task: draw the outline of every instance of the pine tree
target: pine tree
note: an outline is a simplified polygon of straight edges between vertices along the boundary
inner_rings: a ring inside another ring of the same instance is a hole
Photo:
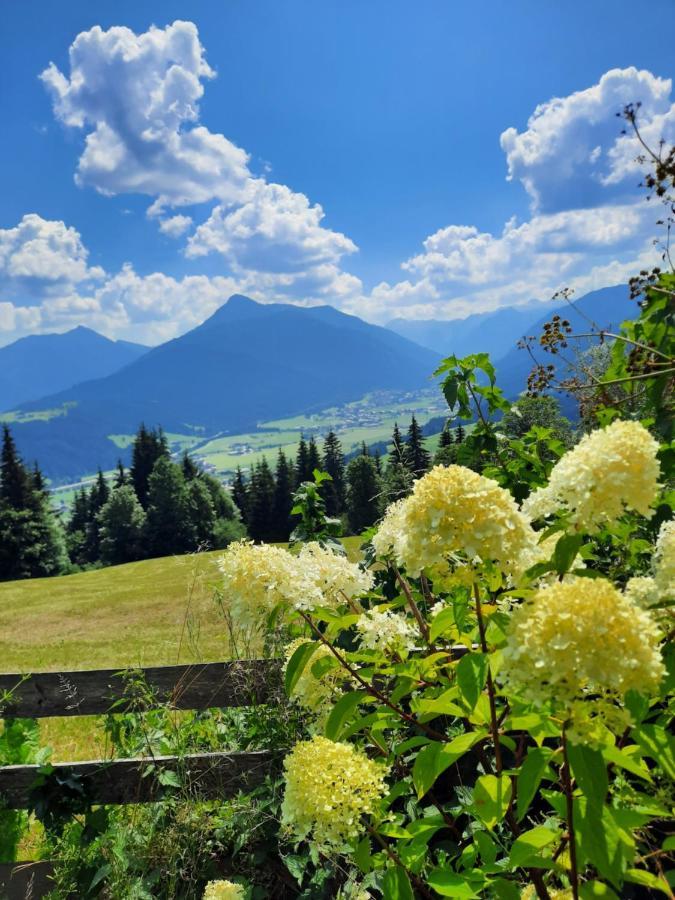
[[[303,436],[301,436],[296,457],[295,468],[295,485],[296,487],[303,482],[310,480],[312,476],[309,467],[309,450]]]
[[[202,473],[199,479],[199,483],[204,485],[209,491],[215,514],[215,522],[212,541],[213,549],[224,549],[229,543],[242,539],[246,534],[246,529],[241,519],[241,514],[231,495],[216,477],[206,473]]]
[[[291,467],[283,451],[279,450],[274,479],[274,492],[272,514],[272,521],[273,541],[284,542],[288,541],[293,526],[290,513],[292,506],[293,488]]]
[[[406,465],[404,456],[405,450],[405,445],[397,423],[395,423],[392,439],[392,448],[387,460],[383,478],[383,491],[387,505],[408,495],[412,489],[413,477]]]
[[[207,485],[199,477],[186,481],[187,507],[187,518],[196,549],[213,549],[216,526],[216,515],[212,496]]]
[[[369,449],[365,441],[362,441],[361,444],[360,451],[360,455],[367,457],[371,455],[370,454]]]
[[[381,455],[378,449],[373,453],[373,458],[378,476],[381,477],[382,475],[382,468]]]
[[[24,510],[29,503],[31,492],[31,480],[19,456],[15,443],[8,426],[3,425],[3,436],[2,449],[0,453],[0,502],[6,503],[8,507],[17,510]]]
[[[125,484],[114,489],[98,516],[100,535],[101,558],[105,563],[113,565],[136,560],[144,557],[143,540],[146,518],[145,513],[141,506],[131,485]]]
[[[269,542],[274,540],[273,525],[273,513],[275,486],[274,479],[265,457],[256,465],[249,483],[248,498],[248,519],[247,524],[250,537],[257,542]]]
[[[438,445],[439,449],[445,448],[453,445],[453,437],[452,433],[446,425],[441,432],[439,438],[439,443]]]
[[[395,423],[392,438],[392,448],[390,456],[396,459],[398,462],[403,463],[404,459],[404,455],[405,445],[398,426],[398,423]]]
[[[422,430],[413,414],[407,434],[403,455],[403,460],[405,465],[415,478],[419,478],[429,469],[430,463],[430,455],[424,446],[424,442]]]
[[[465,439],[465,431],[464,427],[460,424],[455,431],[455,444],[462,444]]]
[[[321,459],[317,444],[314,436],[311,436],[308,446],[308,452],[307,467],[308,471],[306,480],[313,480],[313,474],[315,470],[321,470]]]
[[[200,476],[201,472],[199,467],[188,453],[186,450],[181,458],[181,465],[185,481],[188,482]]]
[[[132,446],[132,464],[130,470],[131,481],[139,501],[145,510],[148,504],[149,479],[156,463],[160,458],[169,459],[170,457],[167,440],[162,430],[147,429],[145,425],[141,424]]]
[[[121,460],[118,460],[114,484],[114,488],[120,487],[128,484],[128,477],[123,464]]]
[[[375,523],[381,514],[381,483],[377,473],[375,462],[371,457],[360,455],[351,460],[347,468],[347,515],[350,528],[353,533],[358,534]]]
[[[339,516],[344,510],[345,504],[345,464],[341,444],[336,434],[331,430],[326,436],[324,442],[322,467],[331,477],[332,481],[322,484],[322,494],[325,500],[326,512],[329,517]]]
[[[81,487],[75,494],[66,531],[66,537],[67,547],[70,558],[75,565],[82,566],[89,562],[87,551],[87,535],[89,523],[89,498],[85,488]]]
[[[189,515],[187,490],[181,468],[162,455],[156,462],[148,481],[147,509],[145,530],[148,555],[155,557],[184,553],[195,548],[196,543]]]
[[[248,494],[246,482],[241,469],[238,465],[232,485],[232,498],[240,512],[242,521],[246,523],[248,519]]]
[[[6,425],[3,430],[3,441],[0,453],[0,580],[50,576],[61,573],[68,564],[64,532],[51,506],[50,499],[44,489],[41,475],[37,477],[26,469],[18,453],[9,429]]]
[[[88,519],[85,533],[86,537],[84,551],[86,561],[94,562],[100,558],[99,525],[98,514],[109,498],[110,490],[100,469],[88,496]]]

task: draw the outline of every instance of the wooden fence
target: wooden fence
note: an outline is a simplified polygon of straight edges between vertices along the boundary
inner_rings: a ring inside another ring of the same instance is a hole
[[[161,798],[165,790],[161,783],[161,771],[178,769],[190,793],[197,799],[226,798],[258,784],[278,768],[280,757],[272,751],[222,752],[126,759],[101,760],[53,765],[56,775],[75,775],[92,802],[100,804],[125,804],[150,802]],[[279,702],[282,669],[278,660],[248,660],[181,666],[154,667],[137,670],[148,690],[144,692],[144,710],[167,706],[179,710],[199,710],[211,708],[236,707]],[[9,691],[10,699],[1,710],[2,717],[35,718],[123,713],[136,708],[129,696],[127,673],[115,669],[37,674],[29,676],[0,674],[0,696]],[[36,900],[49,891],[52,863],[48,862],[0,863],[0,899],[5,900]],[[0,802],[5,809],[26,809],[30,804],[30,794],[40,768],[35,765],[13,765],[0,768]]]

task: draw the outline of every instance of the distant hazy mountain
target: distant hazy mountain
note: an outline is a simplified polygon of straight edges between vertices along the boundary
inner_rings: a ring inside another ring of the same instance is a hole
[[[471,315],[464,319],[444,320],[419,320],[395,319],[386,324],[388,328],[403,336],[435,351],[445,357],[454,354],[462,356],[475,352],[488,352],[494,358],[501,356],[524,335],[532,324],[548,311],[553,310],[557,304],[553,302],[540,303],[536,302],[523,307],[511,307],[488,313]]]
[[[70,387],[82,381],[109,375],[138,358],[147,351],[147,347],[123,341],[113,341],[87,328],[81,326],[62,334],[35,335],[22,338],[0,349],[0,411],[10,410],[21,404]]]
[[[624,285],[617,285],[592,292],[576,300],[574,305],[566,304],[549,311],[528,327],[528,332],[537,336],[541,333],[543,326],[556,312],[569,321],[577,333],[589,332],[590,320],[600,328],[607,329],[617,328],[624,320],[635,317],[638,312],[637,302],[630,299],[628,286]],[[508,397],[514,398],[525,389],[528,373],[532,370],[533,363],[530,354],[513,346],[499,358],[495,358],[498,382]],[[560,362],[558,358],[540,351],[536,355],[545,364]],[[572,358],[578,341],[572,342],[565,355]],[[567,404],[567,413],[572,412],[571,406]]]
[[[149,425],[161,424],[167,431],[184,432],[197,427],[207,432],[247,430],[262,421],[348,402],[376,389],[414,389],[424,386],[438,361],[437,354],[389,331],[328,307],[306,308],[281,304],[262,305],[236,294],[209,319],[192,331],[150,351],[120,371],[20,406],[22,412],[62,408],[64,413],[47,421],[18,422],[13,428],[21,451],[27,459],[37,458],[49,476],[65,477],[113,465],[120,452],[106,436],[133,433],[142,420]]]

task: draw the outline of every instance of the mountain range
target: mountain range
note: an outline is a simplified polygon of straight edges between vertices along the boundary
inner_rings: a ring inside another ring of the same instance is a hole
[[[57,334],[31,335],[20,339],[0,349],[0,411],[11,410],[20,405],[69,388],[85,380],[107,376],[138,358],[149,349],[144,346],[124,341],[113,341],[86,327],[80,326],[65,333]]]
[[[81,327],[64,335],[26,338],[0,351],[14,354],[14,373],[29,372],[32,364],[38,368],[34,381],[17,374],[11,375],[13,395],[34,396],[12,406],[12,429],[24,459],[38,459],[46,474],[57,481],[76,477],[97,467],[111,468],[122,453],[109,436],[133,434],[141,421],[181,434],[239,433],[254,430],[260,422],[315,411],[355,400],[374,390],[416,390],[426,385],[441,356],[487,350],[495,361],[500,385],[512,399],[523,390],[532,362],[528,354],[516,348],[516,341],[525,333],[537,334],[556,310],[578,329],[586,330],[586,316],[602,327],[614,326],[635,313],[635,301],[629,300],[627,287],[619,285],[590,293],[571,306],[558,307],[549,303],[473,316],[461,321],[395,322],[388,328],[376,326],[327,306],[313,307],[259,303],[235,294],[206,321],[188,333],[152,349],[111,341]],[[51,368],[50,393],[34,398]],[[73,384],[76,370],[86,379]],[[33,349],[44,345],[43,357]]]

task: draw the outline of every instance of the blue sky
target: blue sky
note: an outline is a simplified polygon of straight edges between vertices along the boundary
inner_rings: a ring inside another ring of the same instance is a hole
[[[621,141],[615,113],[626,100],[643,100],[647,134],[674,138],[673,97],[675,6],[670,0],[652,0],[649,19],[631,2],[472,2],[379,0],[146,2],[5,3],[0,32],[0,105],[5,137],[0,146],[0,344],[30,331],[61,330],[82,322],[114,336],[156,342],[195,326],[236,289],[261,299],[306,303],[327,302],[380,323],[396,316],[448,318],[549,297],[552,291],[570,283],[580,292],[618,281],[649,257],[654,217],[640,198],[634,148]],[[68,53],[77,38],[74,65]]]

